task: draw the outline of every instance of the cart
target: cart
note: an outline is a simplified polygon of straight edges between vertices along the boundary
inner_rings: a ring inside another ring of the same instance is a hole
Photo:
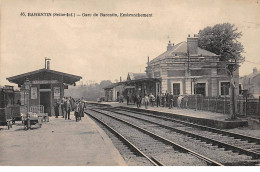
[[[34,125],[36,126],[37,125],[40,129],[42,125],[42,120],[39,118],[37,114],[32,112],[28,112],[27,114],[22,114],[21,117],[22,115],[22,120],[24,125],[24,129],[26,130],[31,129],[31,126]]]
[[[36,106],[31,106],[30,108],[30,112],[35,113],[36,113],[41,120],[45,122],[49,122],[49,118],[48,113],[44,113],[44,106],[43,105],[40,105]]]

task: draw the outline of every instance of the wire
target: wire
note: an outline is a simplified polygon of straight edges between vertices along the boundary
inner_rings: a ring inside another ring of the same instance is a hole
[[[260,62],[258,62],[258,63],[246,60],[244,61],[246,62],[255,64],[260,65]]]

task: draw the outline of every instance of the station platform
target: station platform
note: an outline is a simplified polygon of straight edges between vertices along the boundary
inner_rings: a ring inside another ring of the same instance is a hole
[[[145,109],[144,105],[141,106],[141,108],[137,108],[136,105],[130,104],[132,105],[127,105],[126,103],[110,102],[101,102],[101,104],[109,105],[113,107],[117,107],[130,108],[134,110],[141,111],[147,111],[151,112],[155,114],[158,113],[162,113],[170,115],[174,115],[175,117],[179,119],[188,121],[216,128],[225,129],[230,129],[240,127],[248,126],[248,122],[245,120],[240,119],[232,120],[228,120],[229,116],[229,115],[226,114],[216,113],[205,111],[189,109],[182,109],[174,107],[170,109],[166,107],[161,107],[153,106],[155,107],[148,106],[148,109]]]
[[[19,122],[9,130],[3,128],[0,132],[1,143],[0,144],[0,166],[125,166],[126,164],[120,154],[104,131],[91,119],[85,116],[80,122],[76,122],[73,113],[71,113],[71,120],[65,120],[59,116],[60,118],[50,117],[50,122],[44,122],[41,128],[33,127],[33,129],[26,131],[23,128],[22,124]]]

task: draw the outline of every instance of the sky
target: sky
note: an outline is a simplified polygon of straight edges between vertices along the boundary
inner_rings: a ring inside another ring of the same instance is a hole
[[[246,75],[252,73],[254,66],[260,71],[260,6],[257,0],[144,0],[76,0],[72,1],[68,0],[0,0],[0,85],[12,85],[5,78],[44,68],[44,57],[51,58],[51,69],[58,71],[81,76],[83,76],[82,83],[99,82],[105,80],[110,80],[114,82],[120,78],[126,79],[128,72],[145,72],[148,55],[152,59],[156,57],[165,51],[169,40],[176,44],[183,41],[186,41],[188,34],[197,34],[200,29],[217,24],[228,22],[235,25],[243,35],[239,41],[244,45],[246,61],[240,66],[240,76]],[[118,14],[123,13],[133,13],[152,14],[152,17],[147,18],[129,17],[82,17],[82,13],[114,13]],[[76,17],[69,17],[21,16],[22,11],[26,14],[31,13],[74,13],[80,15]]]

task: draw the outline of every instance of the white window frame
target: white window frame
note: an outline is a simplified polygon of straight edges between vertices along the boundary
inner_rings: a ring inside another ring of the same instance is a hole
[[[180,84],[180,95],[183,95],[183,82],[181,81],[171,81],[171,92],[173,95],[173,84]]]
[[[230,83],[230,80],[223,80],[219,81],[219,96],[224,97],[224,96],[228,97],[230,93],[230,89],[229,91],[229,94],[227,95],[221,95],[221,83],[228,82]]]
[[[198,81],[196,82],[195,83],[198,84],[205,84],[205,96],[208,96],[208,81]],[[192,83],[192,93],[194,96],[195,93],[195,89],[194,91],[195,87],[194,83],[193,81]]]

